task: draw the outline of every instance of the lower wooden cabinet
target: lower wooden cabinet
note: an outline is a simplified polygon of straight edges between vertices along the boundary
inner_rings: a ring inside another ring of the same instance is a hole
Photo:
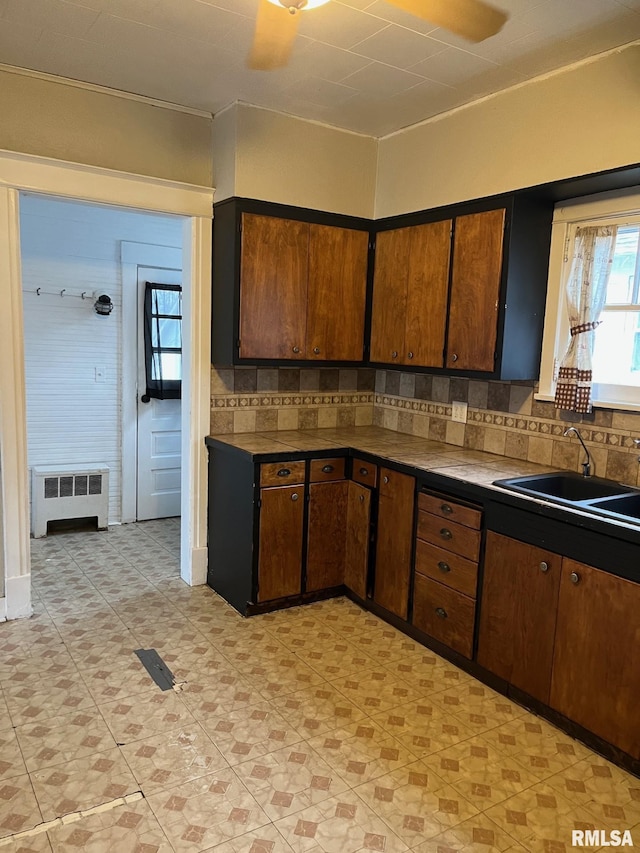
[[[347,528],[346,524],[348,503],[349,482],[345,480],[330,482],[322,482],[312,483],[309,487],[309,495],[306,576],[306,591],[315,591],[339,586],[344,583]]]
[[[371,490],[355,482],[349,482],[348,489],[347,524],[344,571],[344,584],[363,600],[367,595],[367,580],[369,560],[371,505]]]
[[[565,558],[563,562],[557,615],[550,705],[565,716],[636,758],[640,758],[640,585],[600,570]]]
[[[258,602],[294,595],[301,593],[301,569],[303,549],[303,530],[305,503],[304,498],[304,485],[260,489],[260,506],[258,579]]]
[[[467,658],[472,657],[475,616],[475,600],[429,578],[416,573],[414,585],[413,610],[413,624],[420,630]]]
[[[549,696],[562,558],[557,555],[499,534],[489,531],[486,540],[483,589],[481,607],[477,659],[481,666],[547,704]]]
[[[411,569],[415,482],[415,478],[386,468],[380,468],[378,514],[375,565],[374,601],[387,610],[403,619],[407,618],[408,610]]]

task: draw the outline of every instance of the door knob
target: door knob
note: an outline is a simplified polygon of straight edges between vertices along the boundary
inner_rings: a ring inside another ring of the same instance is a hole
[[[570,575],[570,579],[573,584],[575,585],[579,583],[580,581],[580,575],[576,572],[572,572]]]
[[[548,572],[550,567],[548,562],[543,560],[540,564],[540,570],[545,573]]]
[[[298,495],[299,494],[296,493],[292,494],[291,499],[293,501],[297,501],[298,499]]]

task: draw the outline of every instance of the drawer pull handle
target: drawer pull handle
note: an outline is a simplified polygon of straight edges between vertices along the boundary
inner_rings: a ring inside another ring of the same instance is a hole
[[[359,471],[360,475],[365,476],[366,476],[369,474],[369,470],[368,469],[364,467],[360,467]]]
[[[454,353],[451,358],[452,358],[453,363],[454,362],[458,360],[458,355]]]
[[[413,359],[414,355],[415,354],[411,351],[408,352],[408,357],[409,359]]]
[[[390,479],[389,477],[385,475],[383,478],[383,482],[384,484],[388,484]]]
[[[285,467],[278,470],[277,475],[279,477],[287,477],[291,475],[291,469]]]
[[[322,472],[325,473],[330,473],[334,471],[334,466],[330,464],[327,464],[322,467]]]
[[[392,351],[392,357],[393,359],[397,358],[398,354],[398,352],[396,351]]]
[[[540,570],[545,573],[548,572],[550,567],[548,562],[546,561],[541,561],[540,566]]]
[[[448,615],[445,609],[438,607],[439,608],[435,608],[435,612],[438,617],[442,619],[447,619]]]
[[[444,514],[449,514],[453,513],[453,508],[449,505],[445,503],[443,503],[440,508],[441,510]]]
[[[317,346],[313,348],[313,353],[317,355],[319,355],[321,351],[319,347],[318,348]]]
[[[453,535],[451,531],[447,528],[443,528],[440,530],[440,534],[443,539],[448,540],[452,539]]]
[[[300,347],[296,346],[293,346],[292,348],[292,352],[295,354],[299,354],[300,352]]]
[[[299,494],[296,493],[292,494],[291,499],[293,501],[297,501],[298,499],[298,495]]]
[[[572,572],[570,575],[570,579],[573,584],[578,584],[580,581],[580,575],[576,572]]]
[[[451,570],[449,564],[443,561],[439,561],[438,563],[438,567],[442,573],[449,573]]]

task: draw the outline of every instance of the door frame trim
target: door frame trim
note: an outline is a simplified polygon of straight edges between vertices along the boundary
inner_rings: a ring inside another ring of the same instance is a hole
[[[207,541],[206,537],[207,465],[204,437],[209,433],[211,228],[214,189],[8,151],[0,149],[0,278],[4,308],[0,313],[0,431],[0,506],[3,535],[0,552],[5,577],[4,598],[0,598],[0,619],[25,617],[31,615],[29,492],[27,454],[26,403],[19,208],[19,192],[28,192],[185,217],[183,228],[183,281],[190,284],[184,306],[186,322],[184,356],[189,367],[184,385],[182,474],[183,478],[180,570],[183,580],[192,585],[206,582]]]
[[[137,408],[138,382],[138,339],[140,318],[139,313],[138,270],[140,266],[174,269],[169,260],[169,255],[183,254],[182,248],[125,241],[120,242],[120,260],[123,292],[122,297],[123,308],[122,317],[122,387],[121,391],[122,407],[122,452],[121,461],[122,469],[121,520],[123,524],[137,519],[137,431],[138,419]],[[137,429],[132,430],[133,423]]]

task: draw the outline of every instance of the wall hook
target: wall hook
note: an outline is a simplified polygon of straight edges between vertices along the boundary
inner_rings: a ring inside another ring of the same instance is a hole
[[[66,289],[62,289],[60,292],[60,296],[63,297],[65,292],[66,292]]]
[[[40,296],[41,294],[41,289],[39,286],[37,289],[36,287],[36,292],[37,296]]]
[[[82,292],[81,294],[81,298],[84,300],[86,297],[86,292]]]

